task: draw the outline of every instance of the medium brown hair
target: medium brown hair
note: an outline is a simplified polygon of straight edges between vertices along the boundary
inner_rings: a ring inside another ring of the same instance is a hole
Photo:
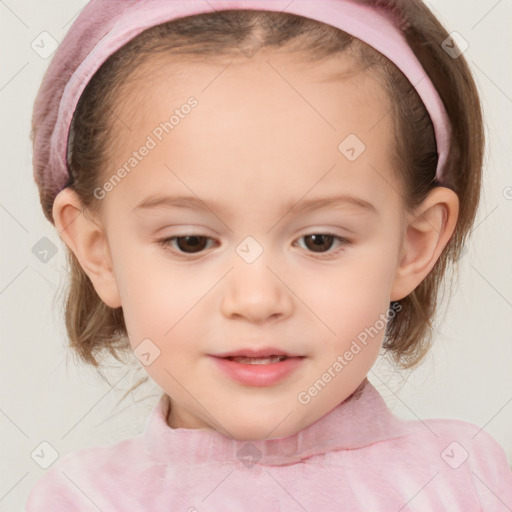
[[[115,142],[110,136],[117,121],[115,113],[126,97],[124,93],[138,76],[136,70],[155,55],[202,59],[235,58],[257,38],[262,47],[300,53],[302,57],[316,60],[347,52],[356,59],[360,66],[373,74],[387,90],[393,106],[394,140],[393,156],[403,192],[404,205],[410,210],[418,205],[436,185],[434,181],[437,162],[436,144],[432,123],[420,98],[405,76],[387,59],[370,46],[332,26],[289,13],[245,10],[232,10],[190,16],[147,29],[107,59],[89,82],[80,99],[72,121],[72,143],[68,155],[70,175],[67,185],[76,191],[85,208],[84,212],[100,212],[101,202],[94,195],[94,190],[103,183],[103,175],[110,165],[109,150]],[[406,297],[389,305],[396,311],[396,303],[400,304],[399,313],[389,320],[383,346],[401,368],[412,368],[422,360],[431,346],[432,324],[438,302],[438,294],[450,265],[458,262],[476,215],[480,194],[484,139],[481,105],[471,72],[464,57],[452,58],[441,45],[450,35],[421,0],[401,0],[394,3],[370,0],[364,2],[392,10],[407,40],[440,94],[452,125],[452,137],[445,175],[449,180],[444,184],[458,195],[460,207],[458,221],[453,235],[430,273],[417,288]],[[71,346],[82,361],[96,367],[100,365],[99,355],[106,350],[116,358],[131,353],[122,308],[112,309],[102,302],[71,250],[67,249],[70,273],[65,310],[65,320]],[[52,207],[55,196],[53,192],[40,189],[40,196],[45,215],[53,224]],[[38,127],[33,125],[32,139]]]

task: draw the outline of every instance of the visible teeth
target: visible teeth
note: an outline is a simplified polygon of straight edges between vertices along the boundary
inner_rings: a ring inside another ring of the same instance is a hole
[[[260,358],[252,357],[241,356],[233,357],[229,357],[229,359],[239,363],[248,364],[267,364],[276,363],[287,359],[287,356],[281,355],[276,355],[274,356],[264,357]]]

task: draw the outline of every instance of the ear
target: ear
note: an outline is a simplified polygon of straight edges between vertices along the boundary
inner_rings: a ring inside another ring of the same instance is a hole
[[[122,306],[113,268],[110,251],[108,245],[106,234],[99,221],[93,219],[83,207],[81,202],[75,191],[68,187],[59,192],[55,199],[53,206],[53,216],[59,235],[76,257],[84,271],[88,276],[101,300],[109,307],[116,308]]]
[[[407,225],[403,240],[394,282],[392,289],[390,300],[395,301],[404,298],[416,288],[430,272],[447,244],[451,238],[457,222],[459,211],[459,201],[455,192],[445,187],[435,187],[413,213],[406,214]]]

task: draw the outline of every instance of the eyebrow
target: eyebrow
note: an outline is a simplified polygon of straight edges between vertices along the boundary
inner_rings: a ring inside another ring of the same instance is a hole
[[[362,211],[378,215],[378,211],[374,205],[362,198],[345,194],[342,195],[323,197],[306,200],[290,201],[283,205],[282,216],[291,211],[297,213],[308,212],[319,209],[334,208],[342,206],[352,206]],[[155,194],[147,197],[134,207],[132,211],[143,209],[170,208],[198,209],[204,211],[209,210],[219,212],[224,212],[224,207],[220,204],[213,201],[205,201],[193,196],[175,196],[161,195]]]

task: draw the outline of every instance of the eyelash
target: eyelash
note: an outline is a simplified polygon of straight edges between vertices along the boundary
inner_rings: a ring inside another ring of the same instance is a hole
[[[310,253],[319,255],[320,259],[335,259],[345,248],[351,244],[351,241],[343,237],[330,233],[319,232],[317,233],[310,233],[300,236],[299,240],[306,237],[316,235],[331,236],[341,244],[339,248],[331,252],[320,253],[316,253],[313,251]],[[213,239],[207,236],[192,234],[187,235],[183,235],[170,237],[157,241],[158,244],[162,246],[165,250],[170,252],[175,255],[185,257],[188,255],[192,256],[200,253],[201,251],[197,253],[188,253],[177,251],[171,247],[171,241],[183,238],[190,237],[205,238],[211,240]]]

